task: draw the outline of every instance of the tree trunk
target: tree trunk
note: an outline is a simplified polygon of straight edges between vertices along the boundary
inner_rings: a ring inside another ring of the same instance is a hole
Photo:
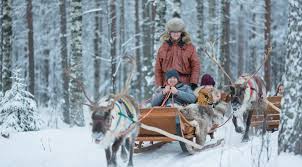
[[[67,36],[66,17],[66,0],[60,0],[59,4],[60,18],[60,50],[62,65],[62,74],[61,74],[63,82],[62,89],[63,87],[63,96],[64,102],[62,107],[63,109],[63,121],[68,124],[70,124],[70,116],[69,107],[70,109],[69,100],[69,77],[67,73],[66,74],[66,70],[68,70],[68,61],[67,42]]]
[[[83,75],[82,52],[82,11],[81,0],[72,0],[71,3],[71,38],[71,75],[73,76],[70,81],[70,118],[71,126],[77,125],[78,126],[83,126],[85,125],[82,105],[83,103],[83,95],[81,89],[76,80],[83,81]]]
[[[220,59],[222,66],[226,72],[231,78],[232,76],[230,68],[230,53],[229,49],[230,29],[230,4],[229,0],[222,0],[222,5],[221,3],[222,9],[222,20],[221,25],[222,29],[221,42],[220,47],[221,55]],[[224,82],[224,84],[230,84],[230,83],[229,79],[225,76],[224,75],[221,79],[221,82]]]
[[[32,0],[28,0],[27,3],[27,15],[28,33],[28,59],[29,65],[28,63],[29,88],[29,92],[33,95],[34,95],[35,87],[35,66],[34,51],[34,47],[33,30],[33,24],[32,7]]]
[[[174,0],[173,13],[172,17],[176,17],[181,18],[181,0]]]
[[[152,40],[153,40],[152,36],[149,35],[153,33],[152,30],[153,30],[152,11],[152,2],[147,2],[149,1],[145,0],[143,2],[142,8],[143,12],[143,20],[144,20],[142,29],[143,37],[143,68],[141,78],[143,90],[142,91],[143,98],[146,98],[151,97],[153,92],[152,89],[154,86],[152,82],[148,83],[154,74],[153,71],[153,66],[151,62],[154,60],[153,57],[153,44]]]
[[[3,60],[2,73],[3,91],[3,95],[7,90],[11,89],[12,83],[12,78],[11,80],[12,72],[12,25],[12,0],[4,0],[2,1],[3,7],[3,22],[2,26],[3,36],[2,55]]]
[[[166,19],[165,21],[166,9],[166,4],[165,0],[158,0],[160,1],[156,1],[156,10],[155,23],[155,27],[154,44],[154,49],[156,52],[160,45],[160,38],[161,34],[165,31],[165,27]]]
[[[111,61],[111,71],[112,89],[112,93],[116,93],[116,66],[117,62],[116,49],[116,7],[116,1],[114,0],[110,0],[110,13],[111,29],[110,33],[111,37],[111,45],[110,49]]]
[[[302,116],[302,86],[301,88],[302,82],[302,54],[301,50],[302,42],[302,23],[301,25],[302,19],[302,1],[298,0],[289,1],[289,10],[288,27],[289,25],[287,40],[287,54],[285,66],[285,83],[284,81],[285,91],[284,102],[282,107],[281,122],[281,129],[279,133],[279,138],[278,142],[279,146],[279,152],[288,152],[296,154],[302,155]]]
[[[237,77],[238,77],[243,74],[244,66],[244,41],[245,43],[244,38],[244,32],[243,15],[243,4],[241,4],[240,7],[240,11],[238,17],[238,70]]]
[[[102,33],[101,27],[102,21],[102,17],[100,17],[101,12],[96,12],[95,15],[95,21],[94,38],[94,42],[93,40],[94,46],[94,100],[97,101],[99,100],[100,96],[100,85],[101,77],[100,73],[101,63],[101,52],[102,50],[100,49],[101,43],[101,39],[100,37]],[[96,8],[100,8],[100,4],[98,0],[95,0],[96,6]]]
[[[125,0],[121,0],[120,9],[120,29],[119,34],[120,32],[119,45],[120,55],[123,56],[125,56],[125,50],[123,45],[125,41]],[[121,64],[121,70],[119,70],[120,72],[120,89],[122,86],[122,84],[126,82],[126,76],[127,68],[127,64],[123,64],[125,63]]]
[[[48,106],[48,102],[50,98],[49,93],[51,93],[47,90],[49,90],[49,84],[50,68],[50,64],[49,60],[50,56],[50,51],[49,49],[45,49],[43,52],[43,58],[44,56],[43,61],[44,59],[43,66],[43,86],[44,90],[43,88],[41,103],[46,106]],[[49,33],[48,31],[47,33]]]
[[[252,29],[251,42],[252,40],[251,53],[252,61],[250,61],[248,66],[252,67],[251,68],[249,71],[250,73],[251,71],[251,73],[256,71],[257,61],[257,54],[256,39],[256,33],[257,29],[255,23],[256,25],[256,15],[257,14],[253,13],[252,18],[254,24],[252,25]]]
[[[265,53],[271,46],[271,0],[265,0],[265,28],[264,33],[265,47],[264,45]],[[271,90],[271,68],[270,57],[267,58],[269,59],[265,62],[264,69],[264,78],[266,85],[266,90],[269,91]]]
[[[2,49],[3,43],[3,29],[2,25],[3,21],[3,1],[1,1],[0,4],[1,5],[0,8],[1,12],[0,10],[0,26],[1,24],[0,31],[1,31],[0,38],[1,38],[0,41],[0,94],[2,94],[2,71],[3,57],[3,53]]]
[[[136,38],[135,42],[136,52],[136,68],[137,66],[136,73],[136,81],[134,85],[135,93],[137,97],[137,99],[141,99],[141,95],[142,85],[141,76],[142,72],[141,59],[140,49],[139,46],[141,42],[140,41],[140,28],[139,9],[139,4],[140,0],[135,0],[135,32]]]
[[[197,6],[196,5],[197,15],[197,22],[198,28],[197,33],[198,45],[199,47],[198,52],[200,56],[202,55],[201,48],[205,47],[204,34],[205,36],[204,31],[204,4],[203,0],[196,0]]]
[[[216,0],[210,0],[208,1],[209,7],[209,42],[215,42],[216,38],[215,40],[216,29],[217,25],[216,27]],[[197,4],[197,6],[201,5],[201,2]],[[199,21],[201,21],[200,19]]]

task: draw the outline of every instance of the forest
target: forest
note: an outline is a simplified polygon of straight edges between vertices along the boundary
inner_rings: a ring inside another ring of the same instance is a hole
[[[215,80],[218,88],[231,84],[230,79],[223,73],[222,68],[234,81],[243,74],[252,74],[256,73],[263,78],[268,96],[273,96],[279,84],[284,84],[285,92],[282,101],[281,115],[278,138],[278,152],[291,152],[302,155],[302,138],[300,134],[302,130],[302,93],[302,0],[296,0],[146,0],[5,0],[1,0],[0,11],[1,36],[0,41],[0,131],[2,136],[6,136],[13,132],[34,131],[44,129],[59,129],[63,127],[83,127],[88,126],[90,119],[88,108],[83,104],[87,102],[85,95],[96,102],[106,95],[115,94],[124,90],[129,76],[134,71],[130,86],[129,93],[140,106],[149,105],[144,103],[151,98],[156,89],[154,71],[158,50],[162,43],[159,39],[165,31],[166,23],[173,18],[181,18],[185,24],[185,28],[192,40],[201,64],[200,74],[210,74]],[[130,61],[135,60],[135,67]],[[87,94],[83,94],[83,88]]]

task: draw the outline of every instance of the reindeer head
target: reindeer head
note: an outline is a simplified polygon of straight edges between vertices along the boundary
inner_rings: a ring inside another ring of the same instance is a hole
[[[96,143],[100,142],[104,137],[106,134],[110,129],[111,124],[112,120],[111,112],[114,107],[114,101],[110,98],[108,98],[103,101],[102,101],[101,105],[96,103],[93,103],[95,104],[89,106],[91,111],[92,111],[92,117],[91,115],[92,121],[92,135],[95,140]]]
[[[223,101],[230,102],[231,102],[233,110],[236,111],[239,109],[243,102],[246,86],[245,84],[232,84],[234,85],[229,85],[223,88],[224,93],[225,92],[223,97],[224,97],[225,100]]]

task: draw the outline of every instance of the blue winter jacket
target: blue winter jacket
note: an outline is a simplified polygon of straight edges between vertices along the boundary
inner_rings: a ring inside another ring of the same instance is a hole
[[[197,102],[196,101],[196,97],[193,92],[190,86],[186,85],[182,83],[179,83],[175,86],[178,91],[175,95],[171,94],[169,98],[166,102],[164,106],[171,106],[173,102],[174,103],[180,105],[185,105],[193,103]],[[152,98],[151,105],[154,106],[160,106],[165,98],[167,96],[162,93],[162,91],[165,89],[163,88],[158,88]],[[172,99],[173,96],[173,101]]]

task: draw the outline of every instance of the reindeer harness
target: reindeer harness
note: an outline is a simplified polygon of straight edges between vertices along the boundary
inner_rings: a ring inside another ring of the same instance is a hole
[[[119,132],[124,131],[130,127],[135,121],[134,117],[137,117],[135,108],[134,107],[126,98],[121,98],[121,99],[115,102],[114,108],[111,113],[112,119],[112,121],[110,129],[113,132]]]

